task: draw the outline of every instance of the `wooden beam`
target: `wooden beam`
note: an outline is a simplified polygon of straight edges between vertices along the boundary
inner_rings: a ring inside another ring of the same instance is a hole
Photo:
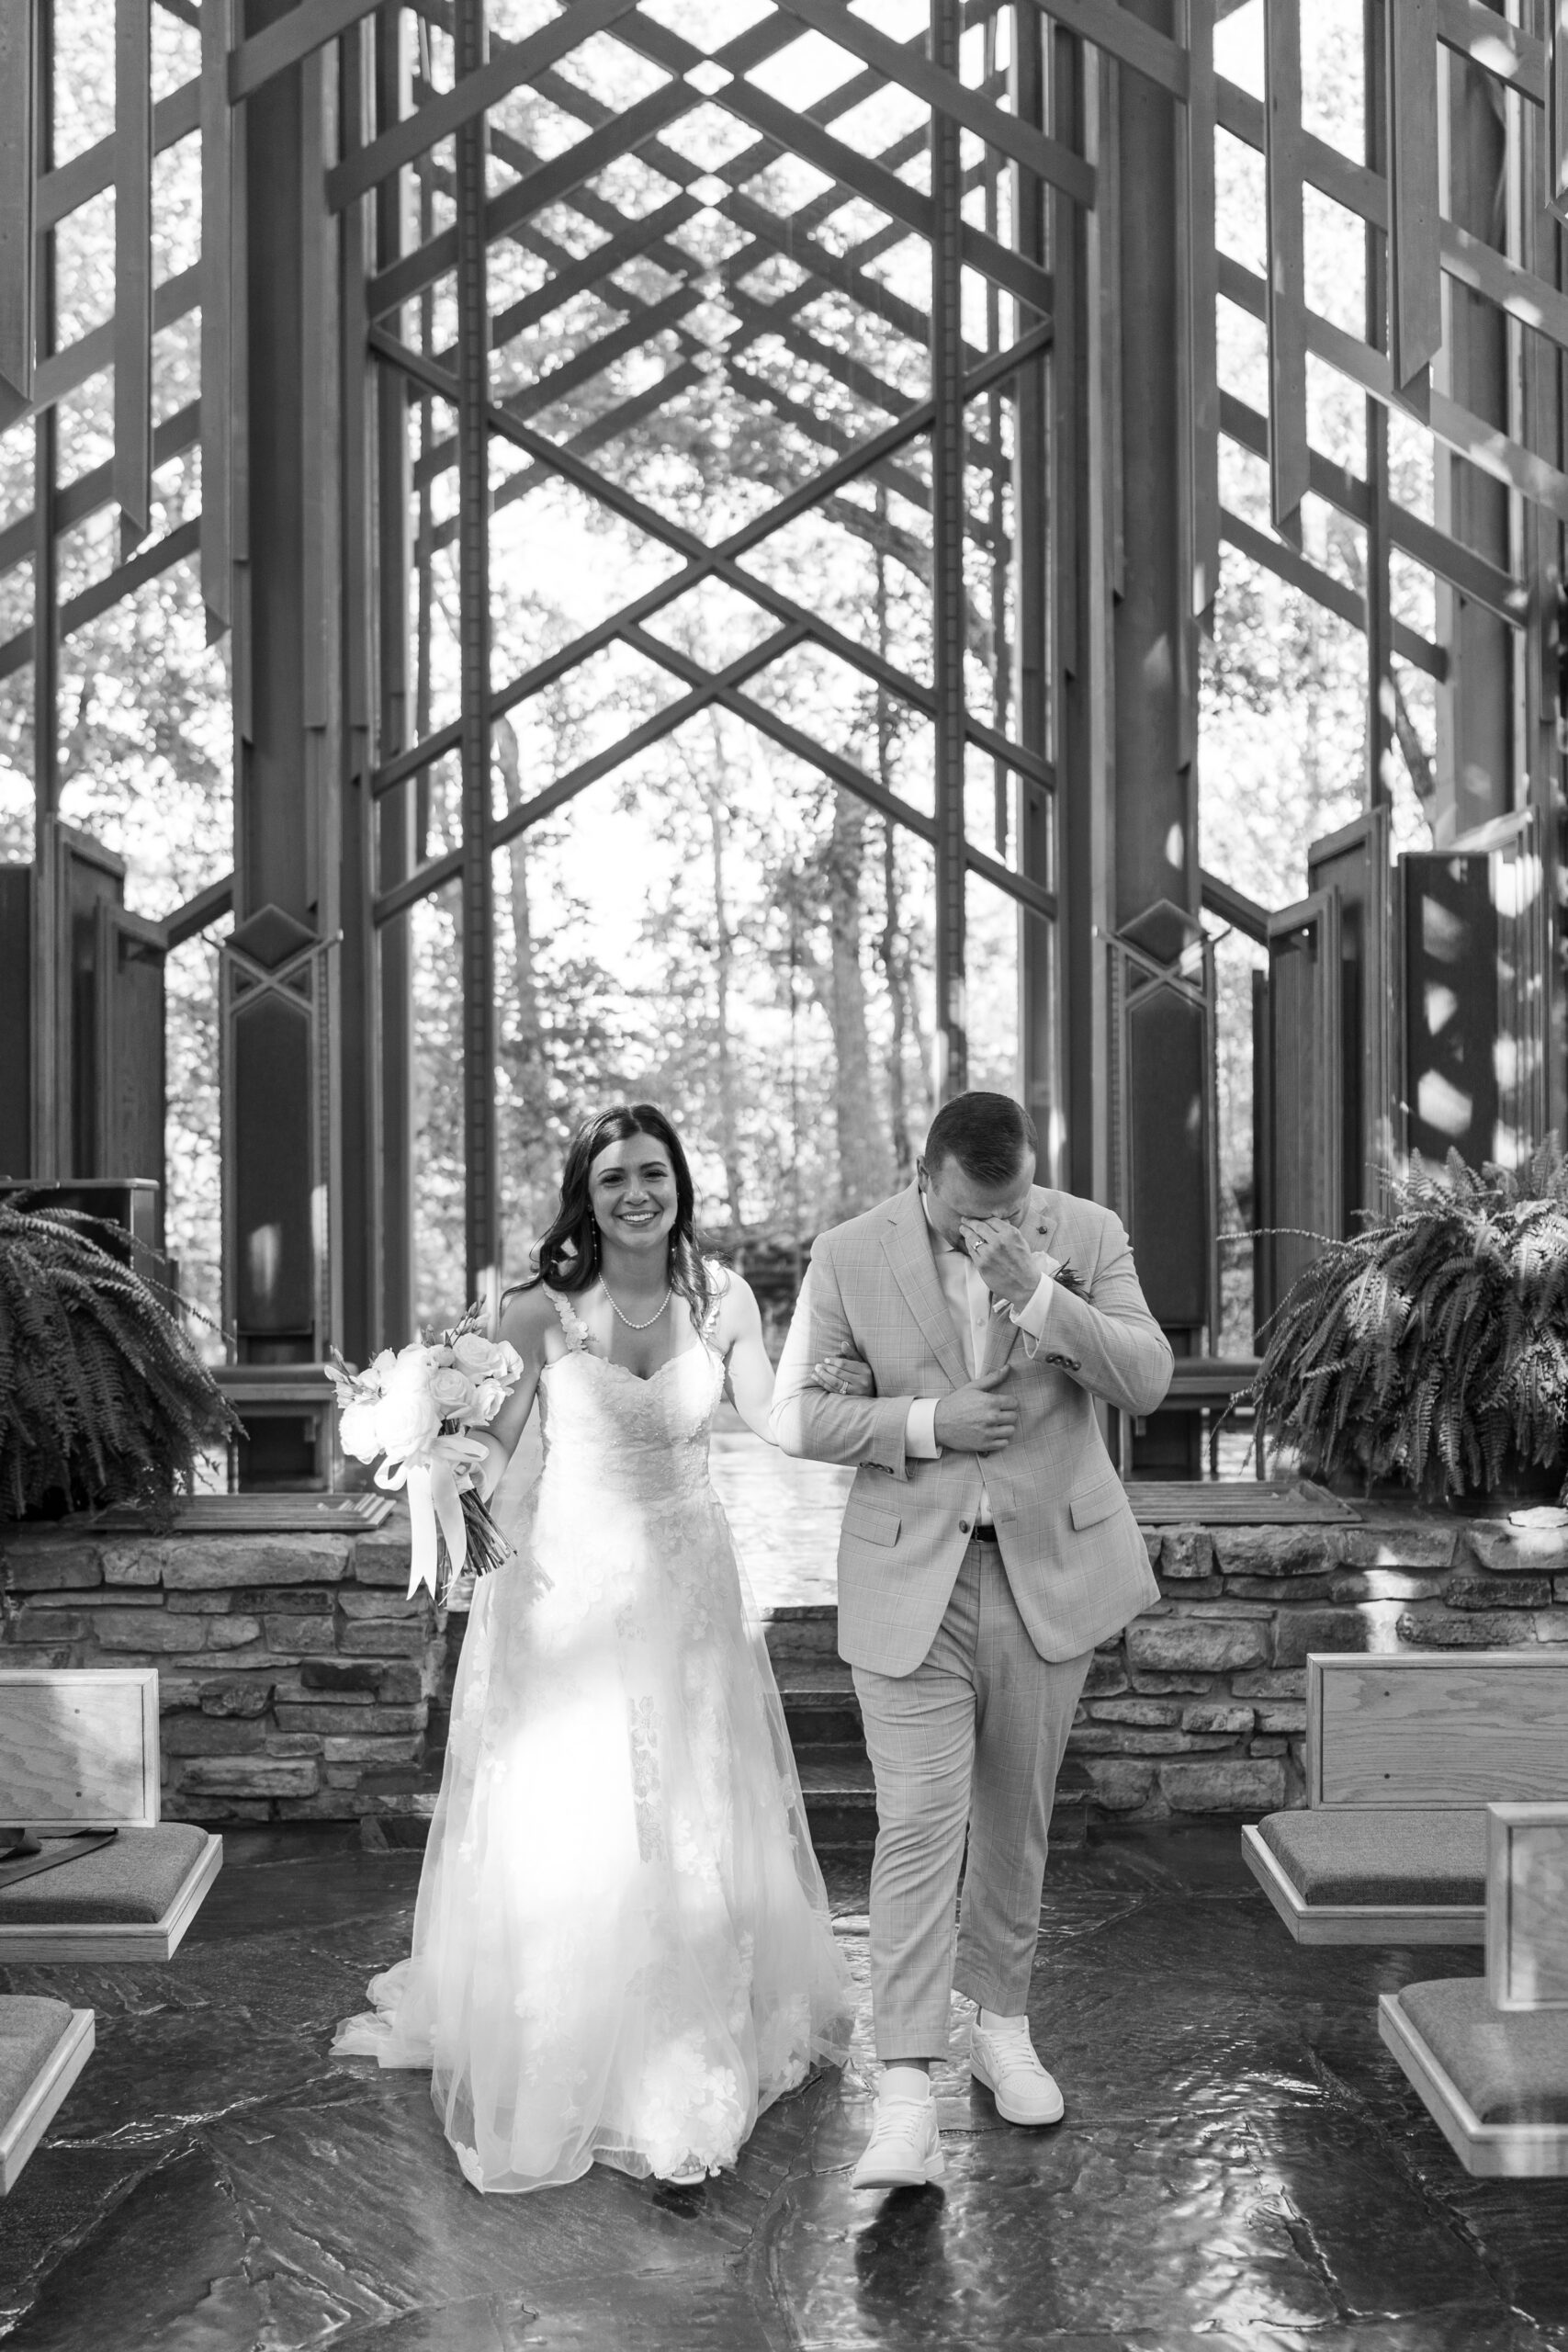
[[[1087,209],[1094,206],[1096,181],[1094,167],[1058,141],[966,87],[959,78],[956,56],[945,69],[881,32],[840,0],[781,0],[784,7],[840,49],[861,59],[887,82],[911,93],[942,118],[966,129]]]
[[[1217,359],[1216,220],[1214,164],[1215,83],[1213,58],[1213,0],[1187,0],[1189,84],[1183,146],[1190,394],[1189,504],[1190,611],[1200,618],[1211,610],[1218,582],[1219,521],[1218,449],[1220,413]]]
[[[199,548],[199,520],[197,516],[182,523],[175,530],[141,548],[131,560],[118,567],[59,607],[58,635],[62,639],[84,627],[146,582]],[[35,632],[31,626],[0,645],[0,679],[14,673],[34,659]]]
[[[1568,476],[1453,401],[1434,391],[1425,411],[1395,390],[1386,358],[1314,313],[1306,313],[1306,346],[1385,404],[1410,415],[1461,457],[1568,522]],[[1220,292],[1256,316],[1264,316],[1266,295],[1263,281],[1231,256],[1219,255]]]
[[[1221,509],[1221,530],[1225,542],[1360,632],[1366,629],[1365,596],[1308,560],[1288,543],[1277,541],[1227,510]],[[1396,620],[1393,625],[1393,650],[1400,657],[1441,683],[1449,676],[1449,663],[1443,649],[1425,639]]]
[[[1404,391],[1423,373],[1442,345],[1438,206],[1438,119],[1436,22],[1437,0],[1391,0],[1387,9],[1387,132],[1389,230],[1389,342],[1393,381]]]
[[[162,921],[161,928],[166,951],[172,951],[209,928],[232,909],[235,879],[232,871],[201,889]]]
[[[38,227],[51,227],[116,182],[116,140],[113,134],[39,177],[38,187]],[[152,146],[155,153],[163,153],[199,129],[200,117],[200,77],[197,76],[157,103],[153,109]]]
[[[268,82],[335,38],[371,11],[378,0],[299,0],[299,5],[249,39],[231,54],[228,71],[229,97],[236,104],[253,96]]]
[[[0,9],[0,432],[25,414],[33,400],[35,319],[36,64],[37,0],[11,0]]]
[[[483,229],[488,243],[511,233],[548,206],[570,198],[578,187],[637,148],[644,140],[703,103],[699,93],[678,82],[659,88],[598,130],[592,131],[488,201]],[[456,268],[457,233],[453,228],[430,240],[370,280],[367,300],[371,318],[384,316]]]
[[[547,68],[631,12],[637,0],[577,0],[535,34],[518,43],[499,44],[483,68],[461,78],[450,91],[427,101],[392,129],[344,159],[326,175],[326,197],[331,209],[341,210],[390,173],[407,164],[494,106],[523,83],[536,80]]]
[[[928,713],[935,708],[932,693],[768,583],[741,570],[738,559],[931,425],[934,406],[928,401],[767,509],[715,548],[671,521],[500,407],[489,410],[489,430],[571,481],[652,539],[687,556],[685,568],[563,649],[491,699],[495,716],[547,685],[711,574],[784,621],[806,623],[814,639]],[[1007,378],[1045,348],[1052,330],[1044,323],[963,379],[963,397],[966,401]],[[370,348],[442,400],[454,401],[456,389],[450,374],[378,329],[371,329]],[[390,788],[455,746],[442,738],[423,743],[378,770],[372,784],[377,793]],[[986,748],[1025,772],[1037,766],[1032,753],[987,734]]]
[[[152,0],[115,0],[115,110],[114,453],[115,496],[120,511],[120,554],[125,560],[146,536],[150,526],[152,459]]]
[[[1268,266],[1266,315],[1269,382],[1269,449],[1271,518],[1276,530],[1299,531],[1299,507],[1308,487],[1305,376],[1305,307],[1301,102],[1300,0],[1271,0],[1265,12],[1266,101],[1264,106]]]
[[[1269,939],[1269,910],[1205,868],[1201,871],[1201,903],[1204,910],[1213,913],[1260,944],[1267,945]]]
[[[835,136],[764,93],[735,81],[715,96],[715,104],[778,140],[783,148],[795,153],[888,215],[929,240],[932,231],[931,199]],[[961,229],[963,257],[965,265],[988,277],[1043,315],[1051,309],[1051,280],[1047,273],[965,220]]]
[[[41,413],[114,363],[114,327],[112,320],[94,328],[62,351],[39,356],[34,373],[32,411]],[[200,270],[194,267],[158,283],[152,293],[152,327],[155,334],[196,308],[200,299]]]
[[[1546,53],[1543,42],[1506,20],[1500,10],[1481,4],[1481,0],[1436,0],[1436,36],[1447,46],[1539,107],[1546,104]]]
[[[1190,59],[1188,51],[1145,24],[1116,0],[1034,0],[1034,4],[1049,20],[1091,42],[1110,56],[1184,103],[1190,98]]]
[[[1560,220],[1568,220],[1568,6],[1563,0],[1547,0],[1548,40],[1547,44],[1547,130],[1545,141],[1546,200],[1549,209]]]
[[[73,529],[115,499],[112,458],[56,490],[52,526],[57,536]],[[153,442],[154,472],[199,440],[200,402],[192,401],[155,427]],[[35,519],[29,509],[0,532],[0,575],[27,560],[32,549]]]
[[[231,348],[235,279],[232,126],[227,92],[228,62],[231,44],[233,0],[201,0],[202,71],[200,75],[202,209],[200,361],[203,398],[201,416],[203,524],[200,571],[209,641],[215,641],[232,623],[232,586],[233,353]]]

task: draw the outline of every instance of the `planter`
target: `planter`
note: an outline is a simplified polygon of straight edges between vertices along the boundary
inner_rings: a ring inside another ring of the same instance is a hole
[[[1316,1482],[1348,1501],[1405,1511],[1415,1509],[1446,1510],[1457,1516],[1470,1518],[1506,1516],[1510,1510],[1559,1501],[1568,1472],[1568,1455],[1560,1455],[1545,1465],[1523,1461],[1512,1448],[1505,1459],[1500,1478],[1487,1487],[1444,1498],[1420,1498],[1404,1479],[1367,1480],[1351,1468],[1315,1474]]]
[[[1296,1281],[1273,1319],[1267,1351],[1253,1389],[1260,1446],[1296,1456],[1303,1473],[1352,1498],[1386,1497],[1475,1518],[1559,1497],[1568,1457],[1568,1173],[1555,1140],[1538,1150],[1527,1170],[1469,1169],[1452,1153],[1440,1175],[1417,1162],[1411,1177],[1391,1183],[1391,1214],[1349,1238],[1326,1243]]]

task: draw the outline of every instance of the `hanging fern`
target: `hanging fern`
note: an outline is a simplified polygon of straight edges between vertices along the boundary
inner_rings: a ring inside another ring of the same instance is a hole
[[[79,1509],[127,1502],[145,1506],[156,1520],[166,1520],[175,1494],[191,1487],[197,1453],[239,1434],[239,1424],[214,1381],[152,1288],[103,1244],[117,1229],[59,1205],[30,1205],[26,1194],[0,1201],[0,1520],[53,1505]]]
[[[1259,1437],[1293,1448],[1308,1475],[1404,1480],[1430,1501],[1491,1489],[1529,1464],[1562,1476],[1568,1448],[1568,1173],[1555,1138],[1540,1148],[1525,1170],[1470,1170],[1452,1152],[1441,1175],[1417,1162],[1409,1180],[1394,1184],[1392,1215],[1350,1239],[1329,1244],[1297,1281],[1278,1312],[1254,1391]]]

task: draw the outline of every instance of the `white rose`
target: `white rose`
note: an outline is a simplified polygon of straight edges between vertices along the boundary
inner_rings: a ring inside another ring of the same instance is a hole
[[[506,1397],[507,1390],[499,1381],[492,1379],[482,1379],[476,1385],[474,1412],[479,1423],[487,1424],[492,1420]]]
[[[340,1437],[344,1453],[363,1463],[374,1463],[383,1449],[378,1425],[378,1406],[372,1398],[358,1398],[345,1406],[340,1416]]]
[[[430,1394],[444,1418],[459,1418],[470,1411],[474,1399],[474,1385],[465,1372],[454,1365],[436,1368],[430,1380]]]
[[[398,1462],[427,1453],[439,1434],[442,1414],[427,1386],[405,1384],[382,1397],[376,1408],[376,1424],[380,1445],[391,1462]]]
[[[496,1351],[491,1343],[481,1332],[472,1331],[461,1335],[454,1343],[453,1353],[456,1363],[471,1377],[477,1379],[489,1374],[492,1369],[492,1358]]]
[[[364,1385],[373,1393],[381,1393],[397,1363],[396,1353],[391,1349],[382,1349],[367,1367],[363,1376]]]
[[[491,1360],[488,1368],[488,1376],[511,1387],[522,1377],[524,1368],[523,1361],[517,1351],[508,1342],[496,1342],[491,1351]]]

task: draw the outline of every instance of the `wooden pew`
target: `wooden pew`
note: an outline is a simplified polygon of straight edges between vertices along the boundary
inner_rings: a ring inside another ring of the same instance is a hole
[[[1489,1807],[1485,1976],[1416,1984],[1380,1997],[1379,2031],[1466,2169],[1481,2177],[1568,2177],[1568,1804],[1499,1804]]]
[[[222,1838],[195,1826],[161,1823],[158,1680],[155,1668],[43,1670],[0,1668],[0,1826],[25,1829],[39,1841],[41,1858],[93,1833],[115,1833],[94,1850],[75,1852],[54,1866],[0,1886],[0,1965],[70,1961],[166,1961],[177,1948],[222,1862]],[[0,1877],[6,1876],[6,1855],[0,1851]]]
[[[51,1998],[0,1996],[0,2197],[7,2195],[93,2050],[95,2038],[94,2012]]]
[[[1382,1656],[1315,1654],[1307,1659],[1307,1809],[1273,1815],[1242,1832],[1244,1858],[1293,1938],[1303,1943],[1483,1942],[1486,1929],[1487,1806],[1494,1802],[1568,1801],[1568,1652],[1535,1650]]]

